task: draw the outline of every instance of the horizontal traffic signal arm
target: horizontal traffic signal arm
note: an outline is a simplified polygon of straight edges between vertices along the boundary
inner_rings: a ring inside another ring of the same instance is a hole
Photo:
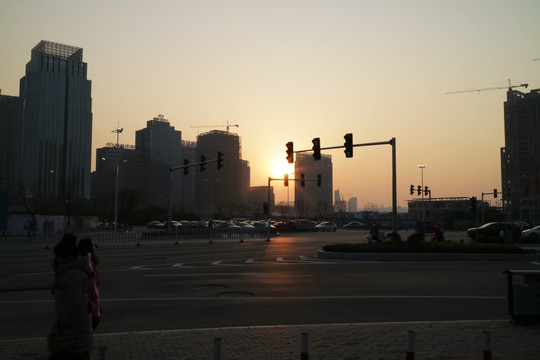
[[[353,147],[369,146],[382,145],[388,145],[393,143],[393,140],[389,140],[391,141],[375,142],[367,143],[353,144]],[[321,150],[342,149],[346,147],[342,144],[341,146],[321,147]],[[309,148],[311,149],[301,150],[295,150],[294,153],[298,153],[313,152],[313,149]]]
[[[219,160],[219,152],[218,154],[218,158],[209,160],[202,161],[194,163],[189,163],[189,162],[183,165],[169,168],[169,170],[170,172],[181,169],[185,169],[193,166],[197,166],[204,165],[209,163],[218,162]],[[221,153],[221,160],[223,163],[223,153]],[[186,161],[187,159],[183,160]],[[201,159],[203,158],[202,156]]]

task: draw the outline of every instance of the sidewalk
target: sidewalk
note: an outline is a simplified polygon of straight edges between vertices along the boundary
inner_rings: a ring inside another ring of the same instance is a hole
[[[409,331],[414,331],[415,338],[414,359],[445,360],[468,360],[484,358],[484,331],[490,332],[492,359],[525,360],[540,360],[540,325],[517,325],[505,320],[467,321],[388,323],[337,324],[245,327],[157,331],[105,334],[95,333],[93,360],[104,358],[100,348],[106,348],[105,356],[107,360],[126,359],[133,360],[164,359],[214,360],[214,338],[221,338],[221,360],[251,360],[300,359],[302,333],[308,333],[308,355],[310,360],[353,359],[377,360],[406,359]],[[45,360],[48,356],[45,338],[0,341],[0,360]]]

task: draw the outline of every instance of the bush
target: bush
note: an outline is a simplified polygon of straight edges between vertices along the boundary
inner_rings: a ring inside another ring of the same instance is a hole
[[[407,243],[412,246],[414,246],[425,243],[425,235],[424,233],[416,232],[412,234],[407,238]]]

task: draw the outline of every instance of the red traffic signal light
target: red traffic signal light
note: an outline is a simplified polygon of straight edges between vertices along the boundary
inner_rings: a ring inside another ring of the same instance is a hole
[[[223,166],[223,154],[224,156],[223,152],[219,151],[218,153],[217,162],[217,169],[221,169]]]
[[[320,138],[317,137],[312,140],[313,146],[312,148],[313,152],[313,158],[316,160],[320,160],[321,158],[321,151],[320,142]]]
[[[353,137],[352,133],[349,133],[344,136],[345,142],[344,144],[345,148],[344,153],[345,151],[346,158],[350,158],[353,157]]]
[[[263,211],[265,215],[268,215],[268,204],[269,203],[265,202],[263,204]]]
[[[286,145],[286,150],[287,156],[286,158],[289,164],[294,162],[294,151],[293,142],[288,142]]]

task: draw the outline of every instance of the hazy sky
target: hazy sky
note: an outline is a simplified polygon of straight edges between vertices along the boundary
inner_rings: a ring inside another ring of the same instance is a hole
[[[334,0],[240,1],[236,0],[150,1],[0,0],[0,87],[4,95],[16,95],[32,49],[41,39],[82,47],[93,88],[93,149],[114,141],[117,121],[124,129],[119,142],[134,145],[135,131],[145,127],[147,121],[162,113],[186,140],[195,141],[198,133],[213,129],[194,126],[239,124],[231,130],[241,135],[243,158],[251,162],[251,185],[266,185],[268,176],[281,177],[286,170],[285,143],[293,140],[296,150],[312,148],[311,138],[320,137],[322,147],[343,145],[345,133],[354,133],[354,144],[397,139],[398,206],[407,206],[410,184],[421,184],[420,162],[426,164],[423,183],[431,188],[433,197],[476,196],[500,187],[500,148],[504,146],[503,107],[507,92],[498,90],[449,95],[444,92],[506,85],[528,83],[530,89],[540,88],[540,54],[540,0],[454,0],[444,1],[428,0],[388,1]],[[353,159],[346,159],[342,149],[327,151],[334,163],[334,185],[345,197],[357,196],[360,209],[368,202],[391,205],[391,146],[355,147]],[[286,199],[286,188],[275,182],[277,198]]]

